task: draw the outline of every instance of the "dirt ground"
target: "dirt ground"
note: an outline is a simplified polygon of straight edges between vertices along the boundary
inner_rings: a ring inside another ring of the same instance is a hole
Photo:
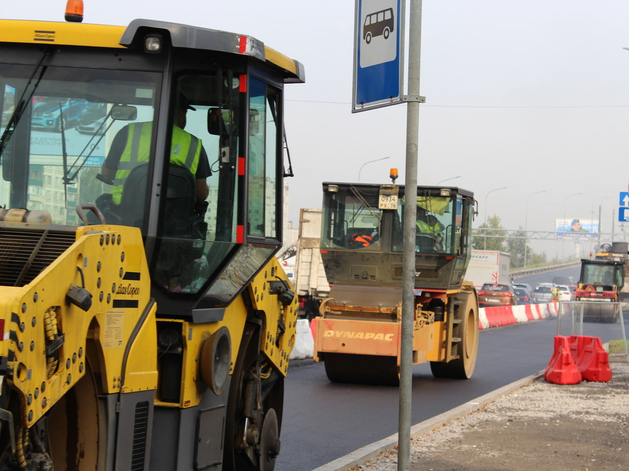
[[[413,437],[411,447],[411,471],[594,471],[629,470],[629,363],[612,363],[613,379],[606,383],[584,382],[574,385],[561,385],[551,384],[542,379],[502,397],[467,416],[448,422],[428,433]],[[397,470],[397,451],[392,449],[354,469],[377,471]]]
[[[626,419],[616,427],[606,423],[588,423],[576,418],[561,416],[552,420],[542,419],[533,419],[525,422],[508,419],[498,422],[492,421],[478,424],[474,433],[465,433],[438,451],[428,452],[414,457],[411,468],[414,471],[534,471],[594,471],[629,470],[629,438]]]

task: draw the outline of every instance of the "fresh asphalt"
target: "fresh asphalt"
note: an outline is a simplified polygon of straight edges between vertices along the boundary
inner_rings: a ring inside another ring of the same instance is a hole
[[[369,446],[398,432],[398,415],[399,389],[394,387],[329,383],[322,364],[304,360],[295,363],[290,369],[286,382],[283,424],[281,434],[281,452],[276,462],[275,471],[311,471],[364,447]],[[556,318],[512,326],[481,331],[476,371],[470,380],[455,380],[437,379],[432,376],[429,365],[419,365],[413,368],[412,424],[417,424],[453,410],[492,392],[537,373],[545,368],[552,355],[557,327]],[[601,337],[603,342],[623,337],[619,325],[585,323],[583,334]],[[569,329],[569,322],[563,322],[562,326]]]

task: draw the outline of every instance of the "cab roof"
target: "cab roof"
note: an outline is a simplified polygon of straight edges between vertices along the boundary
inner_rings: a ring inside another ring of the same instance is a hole
[[[246,55],[270,64],[284,72],[284,82],[305,82],[305,72],[302,64],[265,45],[260,41],[250,36],[188,25],[145,19],[136,19],[131,22],[128,27],[77,23],[15,20],[0,20],[0,42],[40,44],[52,44],[91,47],[116,48],[131,48],[142,47],[142,39],[146,33],[160,33],[168,36],[173,47],[213,51],[239,55]]]

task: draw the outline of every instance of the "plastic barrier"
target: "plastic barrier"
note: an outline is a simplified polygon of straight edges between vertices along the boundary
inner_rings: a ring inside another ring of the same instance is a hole
[[[304,319],[297,320],[295,339],[295,345],[289,356],[289,360],[296,360],[308,358],[312,358],[314,351],[314,340],[308,321]]]
[[[558,384],[576,384],[582,382],[582,375],[578,369],[572,356],[570,349],[570,341],[569,337],[563,336],[554,336],[554,350],[553,355],[544,372],[544,377],[549,383]]]
[[[571,352],[577,351],[575,356],[573,353],[577,368],[581,374],[584,380],[594,382],[609,382],[612,378],[612,371],[609,362],[608,354],[604,349],[600,338],[596,337],[582,336],[570,336]],[[577,346],[575,350],[573,344]]]

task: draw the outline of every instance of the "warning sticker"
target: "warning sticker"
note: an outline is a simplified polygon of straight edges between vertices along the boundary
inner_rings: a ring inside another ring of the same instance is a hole
[[[103,339],[103,348],[107,349],[116,348],[122,348],[123,344],[124,316],[124,310],[118,311],[108,311],[105,315],[105,321]]]

